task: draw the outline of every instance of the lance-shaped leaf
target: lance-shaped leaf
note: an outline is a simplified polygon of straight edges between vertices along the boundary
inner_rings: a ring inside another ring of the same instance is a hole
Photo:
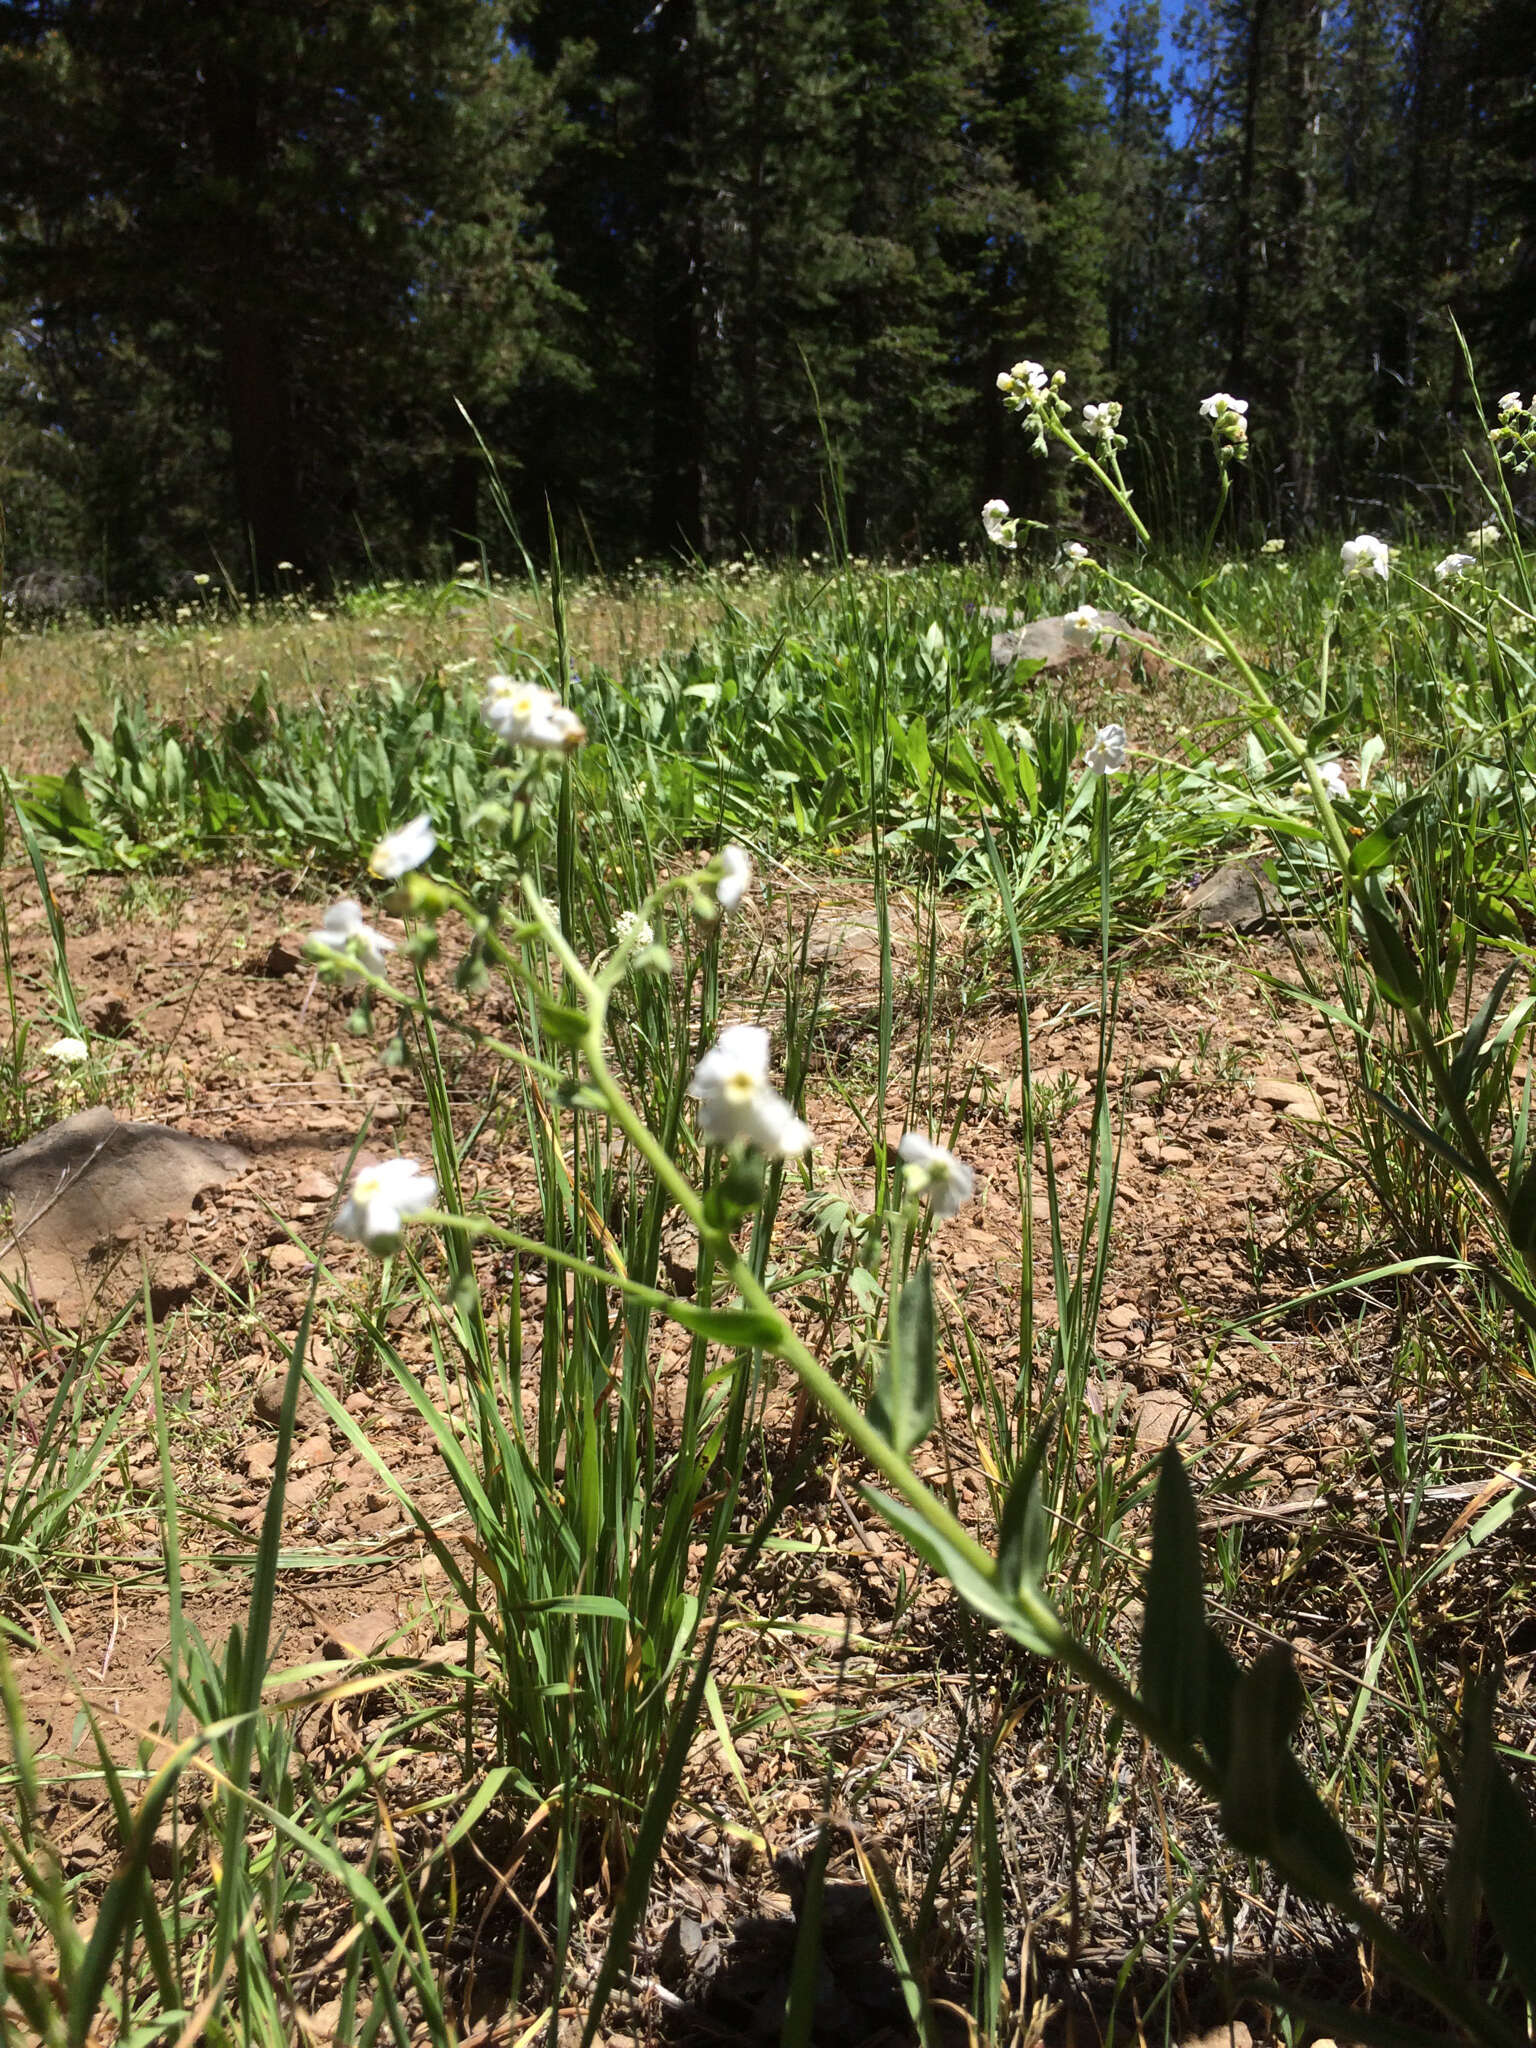
[[[1057,1425],[1054,1411],[1042,1417],[1020,1464],[1004,1505],[999,1530],[998,1555],[998,1582],[1003,1591],[1011,1596],[1026,1586],[1038,1588],[1042,1582],[1048,1558],[1049,1522],[1040,1487],[1040,1476],[1045,1452]]]
[[[869,1403],[868,1418],[900,1455],[905,1456],[924,1440],[933,1427],[937,1411],[937,1385],[931,1267],[925,1260],[898,1290],[890,1320],[886,1358]]]
[[[1490,1762],[1481,1862],[1483,1887],[1489,1915],[1513,1971],[1529,1999],[1536,1999],[1536,1825],[1522,1796],[1496,1756]]]
[[[1177,1450],[1171,1444],[1164,1450],[1154,1507],[1151,1557],[1146,1578],[1141,1656],[1141,1692],[1148,1707],[1178,1740],[1189,1740],[1204,1731],[1206,1685],[1206,1640],[1198,1518],[1193,1493]]]
[[[1377,880],[1373,876],[1355,891],[1355,903],[1366,933],[1368,953],[1377,989],[1384,999],[1398,1007],[1417,1006],[1423,998],[1422,973]]]

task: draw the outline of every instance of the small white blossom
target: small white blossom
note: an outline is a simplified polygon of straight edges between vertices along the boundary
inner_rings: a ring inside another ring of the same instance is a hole
[[[1015,550],[1017,543],[1017,518],[1010,518],[1007,502],[1000,499],[992,499],[983,504],[981,516],[984,530],[989,541],[1007,550]]]
[[[1049,380],[1043,366],[1033,361],[1023,360],[1013,365],[1011,370],[999,373],[997,383],[999,390],[1007,394],[1016,393],[1022,397],[1026,394],[1043,395],[1049,387]]]
[[[907,1131],[900,1140],[898,1152],[904,1166],[904,1182],[908,1190],[927,1198],[936,1221],[954,1217],[974,1192],[974,1174],[972,1168],[944,1147],[935,1144],[915,1131]]]
[[[78,1037],[64,1036],[45,1047],[46,1055],[62,1064],[73,1065],[86,1061],[89,1057],[89,1046]]]
[[[1334,759],[1318,764],[1318,774],[1325,790],[1330,799],[1345,799],[1351,794],[1349,785],[1338,762]]]
[[[1216,421],[1228,415],[1246,416],[1248,409],[1248,401],[1235,398],[1223,392],[1217,392],[1202,400],[1199,407],[1199,416]]]
[[[1265,555],[1275,556],[1285,552],[1286,542],[1284,538],[1277,537],[1268,539],[1263,543],[1260,552]]]
[[[395,941],[369,926],[362,917],[362,905],[355,899],[345,898],[330,906],[326,912],[321,927],[310,935],[309,945],[311,949],[343,964],[342,982],[360,979],[359,968],[381,978],[386,974],[385,954],[395,949]]]
[[[1503,538],[1502,529],[1496,524],[1488,523],[1466,534],[1464,545],[1476,555],[1499,544]]]
[[[653,944],[655,934],[652,925],[633,911],[626,910],[620,913],[616,921],[616,938],[619,945],[632,945],[637,951]]]
[[[433,1206],[438,1192],[434,1176],[411,1157],[393,1157],[358,1171],[335,1218],[334,1229],[341,1236],[359,1243],[376,1256],[385,1256],[399,1250],[405,1223]]]
[[[1104,775],[1121,771],[1125,767],[1127,755],[1127,735],[1124,727],[1117,723],[1111,723],[1098,729],[1093,743],[1086,749],[1084,759],[1086,768],[1093,774]]]
[[[738,1024],[726,1027],[696,1067],[687,1092],[700,1103],[699,1128],[706,1143],[724,1145],[742,1140],[774,1159],[801,1155],[814,1143],[813,1134],[768,1080],[770,1042],[768,1031],[758,1026]]]
[[[1386,543],[1371,535],[1363,534],[1341,545],[1340,556],[1342,572],[1346,578],[1358,578],[1373,574],[1385,582],[1389,573],[1389,550]]]
[[[588,737],[582,721],[549,690],[531,680],[499,674],[490,677],[481,707],[482,720],[506,742],[548,752],[573,752]]]
[[[1097,608],[1090,604],[1085,604],[1064,615],[1062,623],[1065,636],[1073,646],[1092,648],[1109,629]]]
[[[1074,540],[1064,544],[1062,551],[1063,558],[1068,562],[1074,564],[1081,564],[1091,559],[1090,550],[1082,543]]]
[[[1476,556],[1462,552],[1453,552],[1441,559],[1435,566],[1433,572],[1436,581],[1441,583],[1458,580],[1468,571],[1476,567]]]
[[[1524,409],[1520,392],[1516,390],[1505,394],[1498,402],[1498,411],[1501,416],[1517,413]]]
[[[378,879],[393,881],[423,865],[435,850],[438,842],[428,814],[423,811],[403,826],[384,835],[374,848],[369,861],[370,872]]]
[[[714,884],[714,898],[720,909],[726,912],[733,910],[742,900],[751,886],[753,872],[750,857],[745,849],[735,843],[721,849],[711,867],[719,874]]]

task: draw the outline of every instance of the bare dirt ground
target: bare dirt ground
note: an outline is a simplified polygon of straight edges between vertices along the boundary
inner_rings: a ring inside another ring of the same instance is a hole
[[[810,1547],[765,1569],[719,1667],[722,1688],[753,1687],[762,1706],[736,1747],[749,1798],[712,1733],[701,1736],[654,1900],[648,1943],[608,2040],[777,2040],[797,1872],[827,1802],[915,1898],[942,1843],[946,1802],[977,1732],[965,1719],[973,1658],[991,1659],[998,1699],[1029,1708],[1000,1752],[1004,1859],[1052,2004],[1145,1999],[1137,1943],[1184,1881],[1168,1857],[1169,1828],[1229,1876],[1226,1934],[1190,1904],[1173,1996],[1175,2035],[1207,2025],[1215,1948],[1264,1964],[1305,1951],[1333,1990],[1359,1988],[1360,1965],[1338,1930],[1252,1892],[1197,1808],[1164,1814],[1131,1746],[1087,1789],[1063,1761],[1091,1739],[1027,1657],[978,1646],[940,1590],[907,1597],[910,1564],[858,1503],[852,1473],[829,1444],[786,1529]],[[1326,1031],[1275,1000],[1258,975],[1293,976],[1284,938],[1223,933],[1134,949],[1124,968],[1112,1078],[1124,1111],[1113,1263],[1098,1334],[1106,1458],[1130,1475],[1174,1434],[1195,1458],[1209,1537],[1241,1560],[1248,1625],[1288,1638],[1322,1716],[1348,1714],[1368,1648],[1351,1588],[1389,1511],[1382,1477],[1402,1397],[1410,1439],[1454,1423],[1452,1383],[1404,1379],[1402,1314],[1388,1293],[1236,1328],[1330,1275],[1325,1246],[1294,1230],[1299,1198],[1330,1179],[1308,1155],[1342,1116],[1345,1086]],[[0,1329],[0,1366],[35,1404],[70,1340],[129,1303],[107,1353],[106,1382],[127,1390],[145,1356],[140,1277],[147,1259],[169,1405],[189,1614],[215,1643],[242,1608],[273,1461],[273,1391],[322,1252],[313,1362],[416,1497],[448,1522],[458,1507],[413,1407],[360,1365],[347,1316],[374,1283],[358,1249],[321,1234],[364,1118],[373,1149],[430,1155],[420,1091],[346,1030],[345,1000],[315,985],[297,947],[318,916],[283,877],[244,868],[167,885],[92,881],[57,889],[81,1006],[110,1040],[110,1106],[240,1148],[247,1166],[179,1221],[86,1267],[78,1300],[45,1336],[17,1312]],[[96,1706],[119,1758],[150,1741],[165,1706],[168,1607],[157,1539],[161,1482],[147,1388],[140,1388],[112,1452],[116,1500],[68,1583],[16,1613],[44,1646],[14,1660],[27,1719],[57,1796],[49,1825],[71,1870],[110,1870],[114,1837],[80,1704]],[[967,1400],[954,1339],[966,1324],[1005,1383],[1016,1368],[1021,1231],[1018,1027],[1010,1005],[952,1000],[935,1018],[933,1063],[979,1195],[934,1241],[949,1329],[942,1436],[919,1461],[988,1536],[994,1524],[983,1436]],[[429,1554],[371,1468],[313,1408],[303,1412],[289,1493],[275,1660],[290,1672],[387,1646],[427,1692],[458,1631]],[[900,1134],[920,1019],[907,999],[888,1101],[872,1099],[878,958],[860,885],[807,877],[764,917],[815,917],[831,933],[823,1062],[808,1095],[816,1184],[865,1207],[874,1196],[871,1130]],[[1074,1223],[1080,1211],[1099,1038],[1097,960],[1060,947],[1039,952],[1032,1001],[1034,1079]],[[1419,1612],[1426,1663],[1476,1624],[1507,1640],[1516,1702],[1530,1676],[1529,1547],[1516,1534],[1499,1560],[1445,1576]],[[818,2019],[818,2042],[907,2039],[868,1921],[852,1899],[823,1937],[839,1997]],[[47,928],[31,874],[4,874],[22,1013],[45,1010]],[[298,1744],[317,1774],[357,1756],[383,1722],[366,1692],[307,1715]],[[1424,1507],[1419,1543],[1448,1544],[1498,1481],[1498,1447],[1471,1441],[1454,1483]],[[504,1912],[480,1925],[476,2001],[494,2010]],[[470,1161],[480,1186],[522,1184],[491,1123]],[[1404,1792],[1431,1840],[1442,1823],[1416,1758],[1403,1759]],[[80,1108],[79,1084],[35,1060],[48,1114]],[[1052,1315],[1042,1179],[1033,1206],[1041,1320]],[[961,1967],[972,1930],[956,1903],[936,1968]],[[403,1307],[390,1324],[403,1354],[427,1362],[427,1336]],[[1123,1600],[1133,1599],[1137,1520],[1123,1524]],[[453,1766],[427,1749],[392,1784]],[[328,2039],[324,1976],[314,1982],[315,2039]],[[484,1078],[467,1066],[456,1083],[468,1110]],[[608,1908],[594,1883],[590,1934],[599,1942]],[[963,1855],[940,1893],[964,1901]],[[916,925],[897,917],[898,968]]]

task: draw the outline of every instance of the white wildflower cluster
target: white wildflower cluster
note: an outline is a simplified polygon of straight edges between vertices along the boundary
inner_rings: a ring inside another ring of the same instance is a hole
[[[1259,553],[1266,556],[1278,556],[1284,553],[1287,545],[1284,537],[1275,537],[1264,540]]]
[[[1468,572],[1476,568],[1477,562],[1475,555],[1464,552],[1451,552],[1434,565],[1433,574],[1437,583],[1457,582]]]
[[[1469,532],[1465,537],[1464,546],[1471,551],[1475,557],[1480,557],[1490,550],[1499,545],[1503,538],[1502,528],[1497,523],[1487,523]]]
[[[1374,575],[1384,582],[1389,578],[1390,551],[1386,543],[1371,535],[1362,534],[1342,544],[1340,552],[1341,570],[1346,580],[1355,580]]]
[[[1094,740],[1085,751],[1084,762],[1090,773],[1101,776],[1119,772],[1126,766],[1128,740],[1125,728],[1120,723],[1111,723],[1098,729]]]
[[[950,1151],[910,1129],[901,1138],[897,1151],[903,1164],[903,1182],[905,1193],[926,1199],[936,1221],[951,1219],[974,1194],[974,1171]]]
[[[539,752],[568,754],[581,747],[588,735],[579,717],[559,700],[553,692],[532,680],[500,673],[490,676],[480,708],[483,721],[506,743]]]
[[[1210,422],[1213,442],[1218,460],[1224,468],[1247,459],[1248,452],[1247,401],[1222,392],[1215,392],[1200,402],[1199,415]]]
[[[1107,458],[1112,457],[1129,444],[1119,430],[1123,407],[1118,401],[1085,404],[1081,410],[1085,434],[1095,446],[1099,454]]]
[[[82,1039],[72,1036],[67,1036],[57,1039],[45,1048],[46,1056],[63,1065],[76,1065],[87,1061],[90,1057],[88,1045]]]
[[[999,498],[989,500],[983,505],[981,513],[983,526],[987,539],[995,545],[1010,551],[1017,548],[1018,517],[1010,517],[1007,502]]]
[[[741,1142],[773,1159],[799,1157],[815,1143],[813,1134],[769,1081],[770,1040],[768,1032],[758,1025],[735,1024],[724,1028],[714,1046],[700,1059],[689,1084],[688,1094],[699,1103],[699,1131],[707,1144],[727,1146]]]
[[[1074,568],[1079,567],[1091,561],[1091,553],[1087,546],[1080,542],[1074,540],[1065,543],[1061,550],[1060,560],[1062,565]]]
[[[1048,375],[1040,363],[1024,360],[998,375],[997,386],[1010,410],[1023,414],[1026,435],[1033,453],[1040,455],[1046,454],[1048,426],[1063,424],[1070,410],[1062,394],[1066,373],[1060,369]]]
[[[1490,430],[1490,441],[1498,453],[1500,461],[1519,475],[1524,474],[1536,459],[1536,393],[1526,402],[1518,391],[1510,391],[1500,399],[1497,424]]]

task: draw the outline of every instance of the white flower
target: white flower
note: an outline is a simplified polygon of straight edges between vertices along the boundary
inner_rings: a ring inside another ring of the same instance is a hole
[[[936,1221],[953,1217],[974,1192],[974,1174],[972,1168],[945,1148],[935,1144],[915,1131],[907,1131],[900,1140],[898,1152],[905,1169],[905,1185],[913,1192],[927,1197]]]
[[[1499,400],[1498,407],[1499,415],[1504,416],[1524,410],[1520,393],[1517,389],[1506,394]]]
[[[1385,582],[1389,573],[1389,550],[1386,543],[1371,535],[1363,534],[1341,545],[1340,556],[1342,572],[1346,578],[1357,578],[1373,574]]]
[[[1200,417],[1218,421],[1229,415],[1245,416],[1248,410],[1248,402],[1231,396],[1223,392],[1217,392],[1202,400],[1199,407]]]
[[[1091,773],[1102,775],[1118,772],[1124,768],[1127,756],[1127,735],[1124,727],[1117,723],[1111,723],[1098,729],[1094,742],[1085,750],[1085,765]]]
[[[377,879],[393,881],[421,866],[432,856],[438,842],[428,814],[423,812],[401,827],[384,835],[376,845],[369,859],[369,870]]]
[[[726,1027],[697,1065],[687,1092],[700,1103],[700,1131],[706,1143],[726,1145],[741,1139],[774,1159],[801,1155],[814,1143],[813,1134],[768,1081],[769,1033],[761,1027],[741,1024]]]
[[[1330,799],[1343,799],[1350,795],[1350,787],[1337,761],[1329,760],[1318,765],[1318,774],[1325,790]]]
[[[1456,581],[1468,571],[1476,567],[1476,556],[1462,552],[1454,552],[1444,557],[1435,566],[1433,572],[1436,582]]]
[[[399,1250],[405,1223],[433,1206],[437,1191],[434,1175],[410,1157],[393,1157],[358,1171],[333,1223],[338,1235],[364,1245],[375,1256],[385,1256]]]
[[[1501,528],[1496,524],[1485,524],[1467,534],[1465,538],[1465,546],[1477,554],[1497,545],[1503,538]]]
[[[720,850],[711,866],[718,876],[714,884],[715,901],[723,912],[733,910],[742,900],[751,886],[753,872],[750,857],[744,848],[736,844],[729,844]]]
[[[1083,543],[1074,540],[1064,544],[1062,551],[1063,558],[1070,563],[1078,564],[1091,560],[1090,551]]]
[[[585,727],[575,713],[561,703],[551,691],[528,679],[499,674],[490,677],[481,707],[481,718],[506,742],[543,751],[572,752],[587,738]]]
[[[359,967],[380,978],[386,974],[385,954],[395,949],[395,941],[375,930],[363,920],[361,903],[348,897],[330,906],[326,912],[321,927],[310,935],[309,948],[344,963],[343,982],[359,979]]]
[[[1268,539],[1263,543],[1260,552],[1265,555],[1278,555],[1284,552],[1286,547],[1286,542],[1284,538],[1277,537]]]
[[[1063,617],[1062,623],[1065,636],[1072,645],[1092,648],[1108,629],[1097,608],[1090,604],[1084,604]]]
[[[988,539],[996,545],[1009,550],[1015,550],[1017,543],[1017,519],[1009,517],[1008,503],[1000,499],[992,499],[983,505],[981,514],[984,530]]]
[[[81,1063],[89,1058],[89,1047],[83,1040],[72,1036],[64,1036],[44,1048],[47,1056],[63,1064],[72,1065]]]
[[[616,938],[619,945],[631,944],[637,951],[649,946],[654,942],[654,930],[649,921],[640,918],[635,911],[627,910],[620,913],[616,921]]]
[[[1034,395],[1041,395],[1048,389],[1049,380],[1043,366],[1033,361],[1024,360],[1014,364],[1010,370],[999,374],[997,381],[999,390],[1008,393],[1019,389]]]

